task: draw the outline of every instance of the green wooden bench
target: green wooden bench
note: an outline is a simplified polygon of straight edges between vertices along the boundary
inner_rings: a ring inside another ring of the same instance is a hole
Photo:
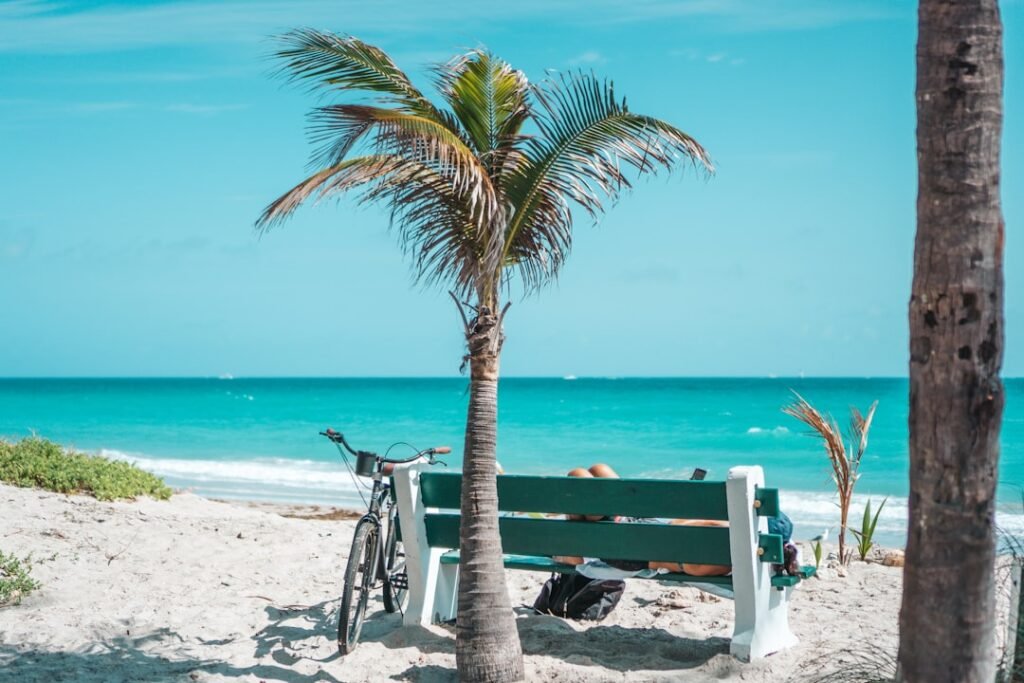
[[[741,659],[759,658],[797,643],[788,625],[787,605],[790,593],[802,576],[773,575],[772,564],[783,562],[783,537],[767,532],[767,518],[779,514],[778,490],[765,487],[761,467],[733,467],[726,481],[695,481],[550,477],[504,475],[498,477],[499,510],[509,514],[498,519],[506,568],[546,572],[575,572],[577,567],[553,561],[552,556],[578,556],[610,559],[732,565],[730,576],[700,577],[675,572],[657,575],[656,580],[719,586],[733,591],[736,615],[731,652]],[[395,470],[395,483],[409,582],[409,603],[405,613],[405,624],[424,624],[454,618],[457,610],[461,474],[431,471],[427,465],[418,464]],[[536,516],[527,513],[596,515],[666,519],[728,520],[729,527],[684,526],[656,523],[572,521]],[[803,568],[803,578],[813,573],[813,568]]]

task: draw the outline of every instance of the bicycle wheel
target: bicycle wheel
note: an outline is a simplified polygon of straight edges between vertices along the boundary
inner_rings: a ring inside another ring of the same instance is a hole
[[[389,509],[387,533],[384,548],[384,607],[389,614],[404,609],[407,593],[408,581],[405,569],[405,555],[403,546],[397,537],[398,527],[397,507],[393,504]]]
[[[379,527],[374,521],[367,519],[359,522],[354,535],[346,570],[338,626],[338,645],[340,653],[344,655],[353,651],[357,645],[364,618],[367,605],[378,569],[379,547]]]

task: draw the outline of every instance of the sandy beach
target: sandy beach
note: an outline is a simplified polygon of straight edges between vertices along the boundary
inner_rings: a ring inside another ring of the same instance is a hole
[[[452,627],[401,628],[399,616],[384,613],[379,597],[374,603],[357,652],[341,659],[334,644],[340,576],[355,522],[333,509],[213,501],[188,493],[175,494],[170,501],[100,502],[94,499],[0,485],[0,547],[21,556],[31,552],[36,563],[33,574],[44,586],[17,606],[0,609],[0,680],[25,682],[76,681],[91,683],[122,681],[455,681],[454,632]],[[790,611],[791,626],[802,642],[795,648],[746,665],[727,654],[734,613],[732,603],[690,588],[639,580],[630,581],[619,607],[603,622],[572,622],[517,610],[529,681],[787,681],[813,678],[825,662],[838,667],[867,649],[896,652],[901,569],[856,561],[846,571],[824,570],[821,578],[804,582],[795,594]],[[513,604],[532,603],[546,577],[540,573],[508,572]]]

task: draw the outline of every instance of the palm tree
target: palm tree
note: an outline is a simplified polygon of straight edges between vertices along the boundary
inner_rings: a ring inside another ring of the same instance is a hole
[[[1000,206],[1000,148],[1003,76],[1002,29],[997,0],[920,0],[917,54],[917,88],[919,185],[913,286],[909,310],[910,340],[910,513],[900,625],[899,679],[911,682],[937,681],[990,682],[995,679],[994,628],[995,497],[1004,394],[999,375],[1003,350],[1003,222]]]
[[[530,291],[556,276],[571,248],[574,211],[580,209],[596,219],[608,201],[630,186],[630,175],[671,169],[683,160],[710,171],[706,151],[686,133],[658,119],[632,113],[607,82],[582,72],[531,86],[524,75],[485,50],[474,50],[434,69],[433,78],[441,104],[429,101],[383,51],[354,38],[303,29],[282,35],[278,56],[285,76],[323,90],[363,96],[362,100],[316,107],[311,114],[312,138],[320,145],[312,160],[318,170],[269,205],[256,224],[263,230],[287,217],[302,203],[357,190],[359,201],[382,204],[390,211],[392,224],[422,281],[449,285],[461,315],[468,351],[470,386],[463,466],[461,553],[456,655],[462,681],[509,681],[523,678],[522,656],[504,576],[498,527],[496,481],[497,407],[499,364],[510,279],[514,276]]]

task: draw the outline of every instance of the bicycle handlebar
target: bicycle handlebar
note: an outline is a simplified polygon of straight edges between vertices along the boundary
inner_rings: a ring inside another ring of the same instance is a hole
[[[358,452],[351,448],[345,439],[343,434],[327,427],[326,431],[320,432],[320,435],[325,436],[334,443],[342,446],[350,453],[354,456],[358,456]]]
[[[351,454],[356,457],[363,455],[370,455],[377,459],[382,463],[399,464],[405,464],[426,456],[431,464],[435,464],[434,456],[448,454],[451,452],[451,448],[447,446],[443,446],[425,449],[406,459],[397,460],[395,459],[383,458],[372,452],[358,451],[352,448],[345,439],[344,434],[329,428],[319,434],[325,436],[334,443],[343,447]]]

